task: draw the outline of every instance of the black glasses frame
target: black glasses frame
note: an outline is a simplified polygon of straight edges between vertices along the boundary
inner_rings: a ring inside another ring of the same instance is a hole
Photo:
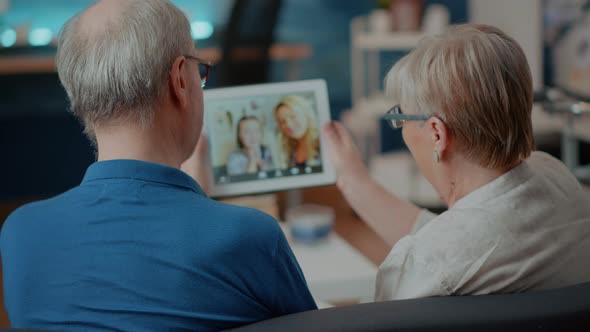
[[[403,114],[400,104],[394,106],[389,110],[386,113],[383,117],[388,123],[392,129],[398,129],[403,127],[405,121],[422,121],[430,119],[433,115],[415,115]]]
[[[185,58],[197,61],[199,66],[199,73],[201,80],[201,87],[203,88],[205,87],[208,80],[211,69],[214,65],[211,61],[208,61],[192,55],[183,55]]]

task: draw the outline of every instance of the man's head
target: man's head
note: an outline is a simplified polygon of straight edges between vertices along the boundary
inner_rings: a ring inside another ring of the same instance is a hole
[[[138,128],[151,128],[159,112],[168,112],[180,116],[176,120],[167,116],[165,122],[172,126],[178,124],[179,128],[170,128],[186,140],[195,140],[190,145],[196,144],[202,125],[203,102],[197,63],[186,59],[183,55],[194,53],[194,47],[187,18],[181,11],[167,0],[102,0],[82,13],[72,18],[64,27],[60,35],[56,59],[59,76],[71,102],[71,110],[84,124],[86,133],[93,139],[98,131],[114,126],[134,126]]]

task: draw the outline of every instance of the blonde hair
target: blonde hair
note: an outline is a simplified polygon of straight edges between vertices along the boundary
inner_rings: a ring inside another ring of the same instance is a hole
[[[303,113],[307,122],[308,126],[306,133],[307,161],[318,159],[319,153],[319,131],[317,125],[316,117],[313,111],[312,106],[305,98],[295,95],[290,95],[282,98],[274,110],[274,114],[276,119],[278,109],[282,106],[286,106],[294,112]],[[289,166],[291,157],[297,145],[297,140],[286,136],[279,127],[278,134],[278,139],[281,156],[279,160],[279,168],[286,168]]]
[[[413,113],[433,115],[441,119],[450,130],[455,146],[468,158],[487,168],[503,168],[512,166],[528,157],[534,148],[534,142],[531,119],[533,96],[531,73],[524,52],[516,41],[497,28],[485,25],[467,24],[452,27],[448,32],[440,36],[425,38],[416,49],[402,59],[391,69],[386,79],[386,92],[407,113]]]

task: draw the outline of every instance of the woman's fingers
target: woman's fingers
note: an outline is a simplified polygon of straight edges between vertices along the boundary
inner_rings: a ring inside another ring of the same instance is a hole
[[[332,125],[340,143],[346,147],[349,147],[354,144],[350,135],[350,134],[346,128],[341,123],[333,120]]]
[[[336,126],[335,127],[336,122],[331,122],[325,125],[324,125],[323,129],[324,137],[330,142],[328,142],[332,149],[333,148],[337,148],[341,146],[342,144],[342,139],[341,139],[339,131]]]

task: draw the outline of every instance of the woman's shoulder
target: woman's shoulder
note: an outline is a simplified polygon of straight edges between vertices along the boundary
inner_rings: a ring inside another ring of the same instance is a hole
[[[581,185],[569,168],[560,160],[547,153],[539,151],[534,151],[526,161],[527,164],[539,181],[549,182],[562,189],[567,191],[580,189]]]
[[[500,238],[512,237],[510,230],[499,220],[497,211],[483,207],[464,209],[450,209],[441,214],[436,216],[416,231],[410,238],[418,244],[413,253],[431,263],[439,260],[453,262],[460,264],[472,255],[478,256],[483,254],[490,249],[491,243]]]
[[[541,151],[534,151],[529,157],[526,161],[526,163],[533,167],[538,168],[544,168],[561,173],[567,173],[571,174],[568,167],[560,160],[549,154],[545,152]]]
[[[453,241],[457,238],[457,234],[463,234],[465,230],[469,230],[473,227],[470,236],[477,236],[478,232],[472,232],[480,229],[483,234],[485,228],[495,224],[492,221],[494,214],[494,210],[485,208],[483,205],[471,208],[466,208],[458,209],[452,208],[438,215],[432,214],[427,215],[428,221],[424,222],[422,226],[415,230],[415,235],[424,240],[434,240],[437,238],[447,238]]]
[[[526,159],[526,163],[530,165],[537,166],[550,166],[556,168],[561,168],[565,170],[569,169],[561,161],[548,153],[541,151],[533,151],[530,156]]]
[[[476,263],[494,251],[503,239],[511,236],[506,228],[499,224],[495,219],[492,212],[484,209],[469,209],[469,211],[463,210],[457,211],[449,210],[431,220],[413,234],[407,236],[398,242],[389,255],[394,258],[413,261],[428,267],[432,272],[436,272],[441,280],[443,280],[449,291],[455,289],[461,282],[462,276],[466,275],[470,269]]]

